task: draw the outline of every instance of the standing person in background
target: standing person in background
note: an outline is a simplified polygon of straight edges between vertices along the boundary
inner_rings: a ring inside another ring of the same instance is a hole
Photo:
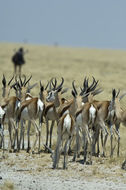
[[[25,53],[22,47],[20,48],[19,49],[12,57],[12,61],[14,65],[14,71],[16,75],[17,73],[17,67],[19,67],[19,72],[18,72],[20,76],[21,74],[21,69],[23,64],[25,64],[24,55]]]

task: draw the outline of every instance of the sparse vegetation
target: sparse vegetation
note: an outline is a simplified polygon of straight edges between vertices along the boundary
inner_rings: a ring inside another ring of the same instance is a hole
[[[1,190],[15,190],[14,183],[8,180],[6,181],[5,181],[3,185],[0,186]]]

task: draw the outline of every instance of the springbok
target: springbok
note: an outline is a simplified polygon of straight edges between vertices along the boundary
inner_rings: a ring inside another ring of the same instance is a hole
[[[114,117],[113,112],[111,112],[109,108],[111,103],[111,101],[98,101],[93,99],[93,95],[92,98],[90,100],[91,103],[95,104],[95,107],[96,105],[98,111],[97,118],[97,126],[93,127],[94,129],[95,127],[93,141],[93,148],[92,150],[94,155],[95,153],[95,145],[97,141],[97,155],[99,155],[99,130],[102,129],[101,135],[102,149],[103,147],[102,153],[103,151],[102,155],[105,156],[105,147],[107,140],[108,135],[108,131],[106,125],[109,127],[110,131],[111,148],[111,152],[110,154],[112,157],[113,151],[112,145],[113,141],[113,122],[115,125],[117,130],[119,128],[120,122],[119,124],[118,120],[114,121]],[[83,89],[81,89],[82,93],[81,91],[82,95],[84,90],[85,90],[88,95],[88,90],[86,90],[84,89],[88,89],[88,80],[85,80],[83,84]],[[118,147],[119,145],[119,136],[118,138]],[[87,101],[89,102],[89,96],[87,96],[88,98],[88,100],[86,100]],[[85,103],[85,99],[84,97],[83,103],[84,101]],[[95,79],[92,81],[96,82]],[[104,142],[103,139],[103,134],[104,136]],[[119,155],[119,151],[117,154]],[[99,88],[98,91],[100,90]]]
[[[72,84],[73,84],[72,96],[73,94],[76,104],[75,118],[76,124],[76,150],[74,154],[73,161],[75,161],[77,154],[79,157],[80,151],[80,137],[79,133],[82,134],[84,146],[84,163],[86,162],[90,164],[92,163],[91,154],[92,141],[90,131],[92,131],[92,127],[95,121],[97,113],[97,109],[95,105],[92,103],[88,102],[90,93],[92,93],[92,96],[96,96],[95,95],[100,93],[101,91],[101,89],[95,89],[97,85],[98,81],[94,83],[95,78],[93,81],[93,82],[89,88],[88,86],[88,82],[85,77],[83,88],[83,90],[81,87],[81,92],[79,96],[73,82]],[[90,156],[89,161],[86,161],[87,157],[87,145],[89,144],[88,158]],[[78,100],[79,98],[79,102]],[[90,151],[90,155],[89,153]]]
[[[22,81],[21,76],[19,76],[19,80],[18,82],[16,77],[16,82],[17,84],[14,89],[15,89],[17,95],[20,99],[20,104],[17,106],[21,106],[19,105],[26,100],[29,100],[33,98],[34,97],[30,94],[30,90],[38,84],[36,83],[32,85],[29,85],[29,81],[31,80],[32,76],[29,77],[27,81],[26,80],[26,76],[24,76],[24,81]],[[26,120],[25,116],[24,119],[22,116],[21,122],[20,137],[19,143],[19,147],[20,149],[21,142],[22,140],[22,149],[24,149],[24,132],[25,130],[24,125]],[[29,132],[30,133],[31,122],[32,121],[28,120],[27,138],[28,139],[27,152],[30,150],[30,136]],[[28,86],[25,85],[28,84]]]
[[[94,155],[95,151],[95,145],[97,141],[98,150],[97,148],[97,156],[99,153],[99,131],[101,128],[101,135],[102,151],[102,155],[105,156],[105,146],[107,141],[108,133],[108,128],[110,131],[110,143],[111,141],[110,148],[111,146],[110,156],[113,156],[113,131],[114,133],[114,130],[118,137],[118,141],[117,156],[119,156],[120,137],[119,132],[120,122],[117,118],[115,114],[113,109],[112,108],[112,102],[114,101],[100,101],[94,100],[93,97],[91,102],[96,106],[98,111],[97,112],[97,118],[94,127],[95,128],[94,135],[93,139],[94,139],[93,147],[92,151]],[[113,125],[115,125],[115,130],[113,129]],[[104,142],[103,139],[103,133],[104,135]],[[122,95],[122,96],[123,97],[125,94]]]
[[[47,97],[49,93],[50,97],[51,95],[54,91],[57,92],[57,90],[61,88],[62,90],[63,82],[64,84],[64,80],[63,77],[61,83],[57,86],[56,87],[57,81],[55,78],[55,85],[52,81],[52,80],[49,82],[53,84],[53,88],[51,88],[50,86],[49,91],[48,93],[46,89],[44,91],[44,96],[43,96],[44,98],[43,99],[45,107],[45,111],[44,114],[46,122],[46,147],[48,147],[48,138],[49,140],[49,145],[50,149],[52,145],[52,133],[55,121],[57,122],[57,114],[56,110],[58,106],[59,108],[60,102],[61,104],[62,103],[62,99],[61,98],[59,103],[59,99],[57,102],[57,104],[56,102],[54,107],[54,102],[52,102],[46,101],[46,97]],[[66,93],[66,89],[62,91],[61,90],[61,95],[59,92],[58,95],[58,96],[62,97],[61,96],[65,91]],[[49,131],[49,129],[49,121],[52,121],[51,126]],[[50,135],[50,140],[49,137],[49,133]]]
[[[74,133],[75,125],[74,118],[70,113],[66,113],[59,117],[59,112],[56,111],[58,111],[57,108],[60,107],[61,104],[62,106],[61,97],[58,96],[58,94],[62,89],[62,85],[60,85],[54,90],[49,93],[46,99],[48,103],[49,102],[53,102],[55,107],[57,120],[57,138],[56,147],[54,152],[52,156],[53,162],[53,169],[58,168],[58,165],[62,148],[63,145],[64,147],[64,156],[63,169],[66,169],[67,167],[68,151],[70,142],[72,137]]]
[[[115,130],[115,131],[118,137],[118,143],[117,152],[117,156],[119,156],[120,142],[120,138],[119,127],[121,122],[125,127],[126,125],[126,110],[123,110],[120,105],[120,101],[126,94],[126,93],[123,93],[119,98],[120,89],[117,93],[115,89],[113,89],[112,92],[112,100],[109,108],[111,112],[113,112],[114,117],[114,121],[120,124],[114,126],[116,127]],[[112,155],[113,153],[113,148],[112,150]]]
[[[26,95],[26,91],[25,90],[25,94],[23,89],[21,89],[22,96],[22,100],[19,108],[17,114],[16,122],[17,132],[17,136],[18,138],[18,134],[19,124],[20,120],[26,120],[30,121],[33,125],[35,129],[36,133],[36,138],[33,145],[32,151],[33,153],[38,139],[39,136],[39,142],[38,153],[40,150],[40,142],[41,132],[42,120],[44,108],[44,103],[39,99],[41,98],[36,97],[29,99],[26,100],[24,97]],[[37,125],[36,120],[38,117],[39,119],[39,126]],[[23,86],[25,87],[28,82],[29,81],[26,81]],[[18,143],[18,149],[20,149],[20,144]],[[16,140],[18,141],[18,139]]]
[[[8,149],[11,150],[13,142],[12,144],[12,128],[13,126],[15,131],[15,120],[14,122],[16,114],[17,106],[19,102],[19,99],[17,97],[13,96],[9,97],[10,92],[11,88],[15,86],[15,84],[11,85],[10,85],[14,77],[14,75],[8,83],[7,85],[7,83],[4,74],[3,77],[3,81],[2,79],[3,89],[3,93],[2,95],[3,97],[0,103],[1,108],[5,111],[5,114],[4,123],[6,122],[8,123],[9,137]]]

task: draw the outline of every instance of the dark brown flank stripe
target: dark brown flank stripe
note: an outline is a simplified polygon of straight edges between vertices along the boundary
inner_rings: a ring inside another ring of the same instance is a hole
[[[20,120],[22,111],[23,111],[25,107],[26,107],[32,102],[37,102],[38,100],[38,98],[32,98],[32,99],[24,101],[24,103],[23,101],[20,109],[19,107],[18,114],[17,118],[18,116],[18,120]],[[36,113],[37,111],[37,106],[36,108]]]
[[[33,98],[30,94],[26,94],[25,99],[29,97],[32,98]]]
[[[62,117],[62,116],[65,112],[70,106],[69,104],[68,106],[64,107],[63,108],[59,114],[59,118]]]
[[[77,110],[75,117],[77,118],[77,117],[82,111],[82,110],[81,108],[78,112]]]
[[[53,103],[46,106],[48,107],[45,107],[45,115],[46,115],[50,108],[54,108],[54,104]]]

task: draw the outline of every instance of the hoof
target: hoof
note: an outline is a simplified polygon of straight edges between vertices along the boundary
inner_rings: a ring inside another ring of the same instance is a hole
[[[106,157],[104,153],[100,155],[102,156],[100,157],[104,157],[105,158]]]
[[[27,148],[26,152],[29,153],[31,149],[31,147]]]
[[[15,149],[14,148],[13,153],[16,153],[17,151],[17,149]]]
[[[12,153],[13,152],[11,148],[9,151],[9,153]]]
[[[35,152],[36,151],[32,150],[32,154],[35,154]]]
[[[56,169],[56,166],[52,166],[52,169]]]
[[[67,170],[68,169],[67,166],[63,166],[63,170]]]
[[[86,165],[92,165],[92,161],[86,161]]]

